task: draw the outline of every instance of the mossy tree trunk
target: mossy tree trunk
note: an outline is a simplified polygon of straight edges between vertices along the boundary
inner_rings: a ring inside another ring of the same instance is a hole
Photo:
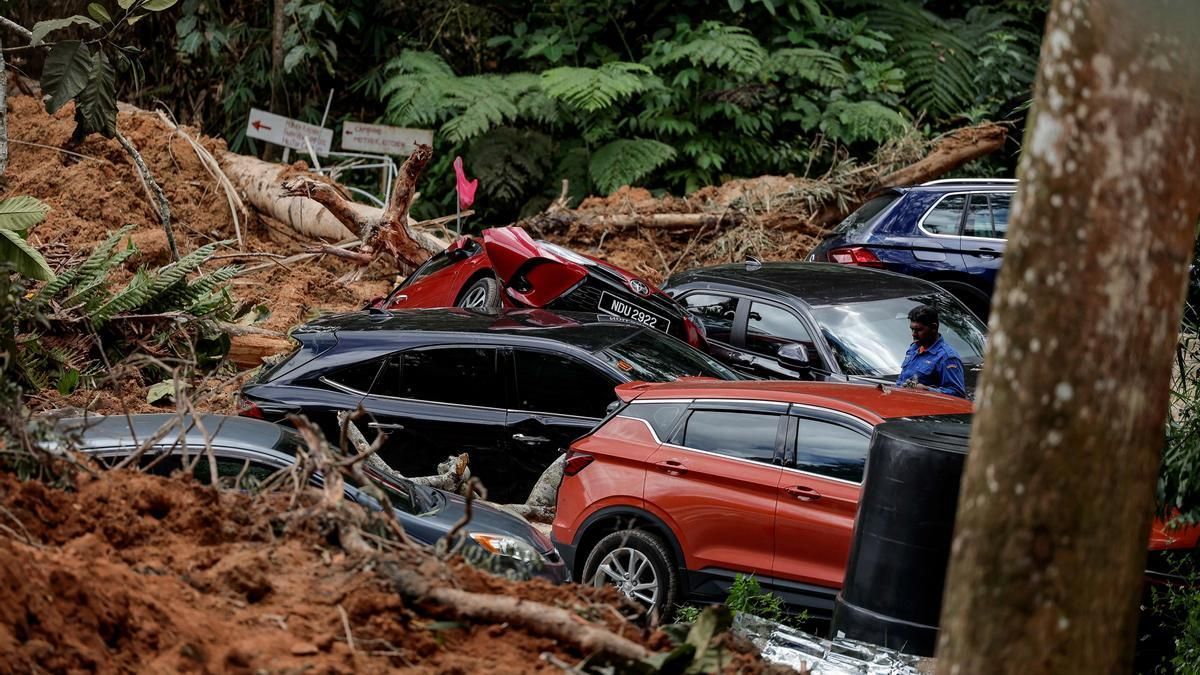
[[[1168,383],[1200,202],[1195,184],[1200,146],[1200,62],[1192,29],[1200,23],[1195,3],[1166,0],[1055,0],[1048,20],[1006,258],[993,302],[990,335],[943,608],[937,672],[958,675],[981,673],[1130,673],[1139,598],[1168,401]]]

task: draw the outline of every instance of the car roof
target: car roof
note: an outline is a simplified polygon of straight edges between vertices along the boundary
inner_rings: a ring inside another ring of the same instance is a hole
[[[620,385],[615,390],[623,400],[651,401],[658,399],[721,399],[783,402],[826,408],[850,414],[876,425],[884,419],[972,413],[974,405],[966,399],[941,394],[881,385],[791,381],[739,381],[723,382],[710,380],[688,379],[669,383],[652,383],[637,382]]]
[[[139,414],[79,417],[60,419],[57,423],[60,430],[80,432],[80,448],[89,449],[120,447],[133,447],[153,437],[164,424],[171,423],[175,425],[159,444],[175,444],[179,436],[179,415],[172,413]],[[267,450],[273,449],[285,435],[295,435],[292,431],[275,424],[250,418],[226,415],[205,414],[200,417],[203,432],[190,416],[182,419],[187,426],[185,437],[188,447],[203,447],[206,443],[206,434],[215,443],[227,446]]]
[[[814,306],[848,303],[927,294],[939,292],[938,287],[921,279],[880,270],[851,265],[813,262],[766,262],[758,264],[730,264],[696,269],[685,272],[671,279],[669,286],[698,282],[706,282],[755,287],[792,296]]]
[[[373,334],[378,334],[380,340],[392,341],[397,333],[420,334],[466,334],[531,338],[564,343],[593,352],[607,347],[642,332],[659,333],[653,329],[605,314],[578,312],[553,312],[541,309],[488,311],[475,309],[447,308],[426,309],[374,310],[324,316],[294,330],[292,335],[301,336],[305,333],[334,331],[341,337],[354,333],[359,338],[373,339]]]

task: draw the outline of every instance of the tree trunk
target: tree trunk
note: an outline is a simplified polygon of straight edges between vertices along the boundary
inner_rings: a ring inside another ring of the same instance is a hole
[[[7,86],[8,82],[5,59],[3,53],[3,47],[0,43],[0,176],[3,176],[6,171],[8,160],[7,101]]]
[[[281,187],[288,166],[264,161],[256,158],[232,153],[223,153],[218,158],[224,171],[231,181],[241,189],[246,199],[255,210],[288,225],[300,233],[313,238],[322,238],[339,241],[357,237],[357,233],[351,231],[320,204],[308,198],[286,196]],[[382,209],[356,204],[350,207],[364,218],[378,218],[382,213]]]
[[[941,624],[938,673],[1129,673],[1168,397],[1168,384],[1200,200],[1194,181],[1200,138],[1200,67],[1194,35],[1186,34],[1200,18],[1195,4],[1160,0],[1064,0],[1051,4],[1006,257],[994,300],[990,337],[959,508]]]
[[[271,34],[272,38],[271,49],[271,83],[269,103],[270,112],[286,115],[288,111],[282,110],[280,95],[283,89],[284,63],[283,41],[286,23],[285,18],[285,12],[286,0],[273,0]],[[265,147],[264,158],[272,160],[279,156],[279,147],[264,142]]]

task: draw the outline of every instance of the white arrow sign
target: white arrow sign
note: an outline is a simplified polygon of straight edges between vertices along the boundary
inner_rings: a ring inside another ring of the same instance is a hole
[[[257,109],[252,107],[246,129],[247,136],[297,150],[307,151],[306,137],[317,155],[327,155],[332,148],[333,132],[328,129]]]
[[[344,122],[341,149],[402,156],[410,155],[414,151],[416,144],[433,145],[433,130],[403,128],[354,122]]]

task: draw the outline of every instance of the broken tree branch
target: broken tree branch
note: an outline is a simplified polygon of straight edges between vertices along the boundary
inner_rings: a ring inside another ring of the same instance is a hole
[[[118,131],[114,134],[117,140],[132,158],[142,180],[152,194],[155,201],[160,220],[166,235],[169,249],[174,261],[178,261],[180,257],[171,226],[169,203],[162,189],[153,176],[138,150]]]

